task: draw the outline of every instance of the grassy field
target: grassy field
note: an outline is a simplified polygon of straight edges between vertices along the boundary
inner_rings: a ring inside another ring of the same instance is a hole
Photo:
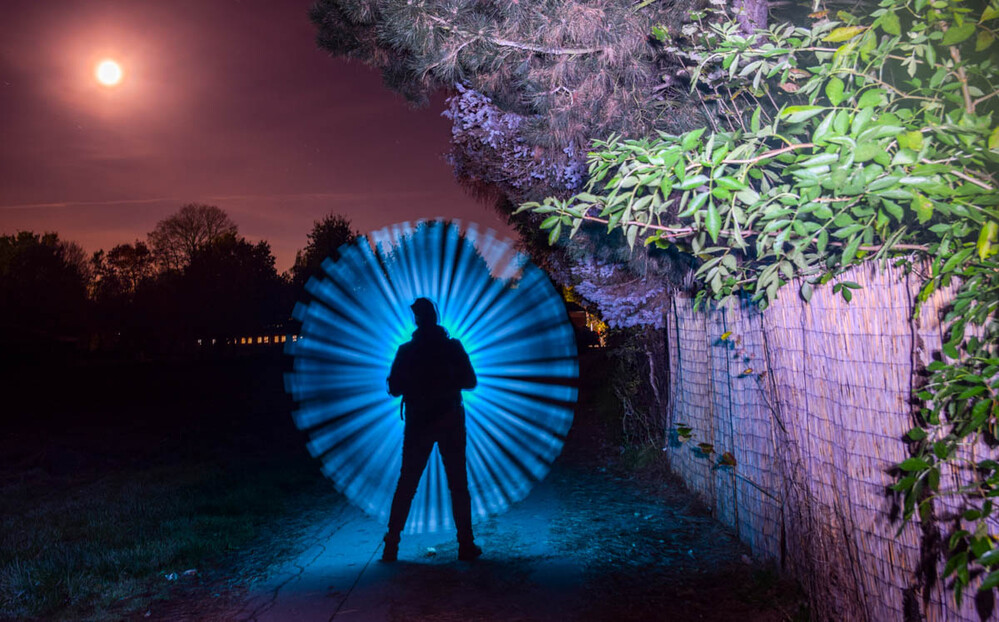
[[[282,358],[271,356],[251,359],[142,364],[87,361],[54,365],[22,365],[18,373],[5,379],[5,401],[17,407],[5,412],[0,447],[0,619],[117,619],[139,614],[151,603],[188,591],[204,598],[225,590],[227,577],[254,562],[248,552],[266,538],[268,525],[335,494],[318,473],[289,417],[291,405],[281,389]]]

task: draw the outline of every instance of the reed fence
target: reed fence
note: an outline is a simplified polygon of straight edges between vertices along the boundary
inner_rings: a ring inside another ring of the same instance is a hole
[[[831,290],[834,283],[816,288],[809,304],[798,298],[793,282],[764,313],[746,304],[695,312],[691,298],[676,297],[668,311],[665,333],[670,367],[667,427],[673,430],[665,449],[671,467],[760,558],[773,560],[799,579],[809,595],[814,619],[840,621],[979,620],[972,592],[959,607],[941,578],[946,545],[937,538],[954,524],[909,524],[900,531],[899,511],[887,488],[895,481],[888,470],[909,456],[904,436],[913,425],[912,398],[920,370],[941,349],[941,312],[949,299],[948,291],[938,292],[914,319],[913,302],[922,279],[901,269],[860,267],[842,277],[862,285],[849,304]],[[678,424],[692,428],[690,439],[676,435]],[[958,508],[937,507],[937,516],[951,516]],[[942,475],[960,483],[961,473],[946,473]]]

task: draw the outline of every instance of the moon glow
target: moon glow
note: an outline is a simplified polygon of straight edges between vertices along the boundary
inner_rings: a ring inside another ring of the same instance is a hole
[[[106,86],[113,86],[117,84],[121,81],[123,73],[120,65],[112,60],[103,60],[97,66],[95,70],[96,79],[102,84]]]

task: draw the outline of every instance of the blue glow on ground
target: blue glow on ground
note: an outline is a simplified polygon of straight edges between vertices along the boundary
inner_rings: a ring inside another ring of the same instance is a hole
[[[294,316],[303,323],[299,341],[286,343],[286,352],[294,356],[294,371],[286,376],[286,387],[300,406],[293,419],[309,436],[308,451],[323,462],[323,471],[350,500],[382,522],[386,522],[400,468],[404,424],[399,417],[399,400],[387,394],[386,381],[396,349],[409,339],[415,327],[409,305],[419,296],[436,301],[442,326],[463,343],[478,377],[478,388],[464,393],[468,437],[467,460],[473,514],[482,517],[500,512],[526,495],[546,474],[559,453],[572,422],[578,372],[574,337],[563,302],[544,273],[491,231],[482,234],[473,224],[463,233],[457,223],[433,222],[412,225],[405,223],[374,232],[354,246],[341,247],[341,260],[324,262],[325,277],[310,280],[306,287],[313,300],[295,307]],[[414,499],[406,531],[411,533],[453,528],[444,467],[435,447]]]

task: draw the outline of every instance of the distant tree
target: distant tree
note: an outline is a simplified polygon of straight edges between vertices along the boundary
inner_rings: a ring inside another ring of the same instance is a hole
[[[200,204],[189,204],[184,206],[176,213],[159,222],[152,232],[148,233],[148,241],[156,264],[162,271],[182,270],[189,264],[194,253],[204,246],[228,234],[235,236],[237,232],[237,226],[222,209],[215,206]]]
[[[94,276],[93,268],[86,252],[81,245],[73,241],[68,241],[60,240],[59,244],[64,262],[78,273],[85,284],[90,283]]]
[[[187,267],[177,281],[176,311],[173,315],[173,322],[181,321],[184,333],[201,338],[226,337],[248,331],[257,331],[282,321],[291,313],[284,290],[287,285],[275,271],[275,260],[268,243],[264,241],[253,243],[232,233],[228,233],[195,250]]]
[[[61,241],[56,233],[35,234],[29,231],[22,231],[12,235],[0,236],[0,331],[4,341],[30,341],[38,338],[56,340],[79,337],[87,312],[85,268],[79,262],[79,245]]]
[[[92,295],[95,299],[114,297],[129,297],[134,294],[140,283],[153,276],[155,271],[152,252],[144,242],[137,241],[133,244],[119,244],[106,253],[102,250],[95,252],[91,260],[93,276]]]
[[[355,241],[360,234],[353,230],[349,219],[345,216],[338,214],[330,213],[321,219],[314,222],[312,230],[308,235],[308,242],[305,248],[296,253],[295,263],[291,270],[292,284],[296,290],[301,290],[309,279],[320,271],[322,262],[329,256],[334,260],[340,259],[338,249],[343,245]]]

